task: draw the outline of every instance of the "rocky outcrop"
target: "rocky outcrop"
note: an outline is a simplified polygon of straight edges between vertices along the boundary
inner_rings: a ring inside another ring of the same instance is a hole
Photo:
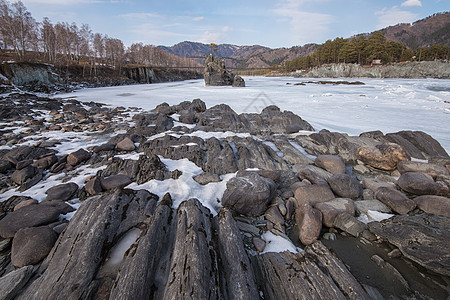
[[[211,54],[207,56],[205,62],[204,77],[206,86],[225,86],[230,85],[236,87],[245,87],[245,82],[242,77],[238,76],[225,69],[225,63],[223,59],[217,56]]]

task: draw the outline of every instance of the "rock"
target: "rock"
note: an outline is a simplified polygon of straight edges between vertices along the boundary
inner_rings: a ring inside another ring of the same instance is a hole
[[[15,211],[21,208],[29,205],[38,204],[38,201],[34,199],[28,199],[30,200],[26,200],[21,202],[15,206],[14,207],[14,211]]]
[[[56,200],[66,201],[72,198],[78,190],[78,186],[76,183],[70,182],[69,183],[61,184],[58,185],[50,188],[46,191],[47,196],[46,199],[47,201]]]
[[[237,75],[235,75],[233,79],[233,81],[232,86],[235,87],[245,87],[245,82],[243,78]]]
[[[357,151],[358,159],[371,166],[378,169],[390,171],[395,170],[397,166],[400,161],[405,161],[410,160],[410,157],[402,147],[396,144],[392,143],[384,143],[374,146],[376,147],[366,146],[358,147]]]
[[[220,182],[221,180],[219,175],[214,173],[206,172],[204,172],[200,174],[193,177],[194,180],[198,183],[202,185],[205,185],[212,182]]]
[[[371,190],[374,194],[380,187],[392,188],[395,189],[395,184],[390,182],[383,181],[379,179],[375,178],[371,178],[365,177],[362,182],[363,182],[363,186],[367,189]]]
[[[252,240],[252,242],[254,246],[255,247],[257,252],[263,252],[265,248],[267,242],[262,239],[257,237],[253,237]]]
[[[91,150],[95,153],[98,153],[104,151],[110,151],[114,150],[116,146],[114,144],[108,143],[103,144],[98,146],[96,146]],[[134,147],[134,144],[133,145]]]
[[[32,164],[33,162],[33,160],[31,159],[28,159],[24,160],[17,162],[16,166],[16,170],[20,170]]]
[[[359,215],[364,214],[362,213],[367,214],[368,210],[377,211],[385,213],[392,213],[391,209],[381,202],[382,201],[376,200],[362,200],[360,201],[354,201],[354,205],[357,213]]]
[[[335,194],[341,197],[345,198],[358,199],[361,194],[362,188],[359,182],[354,178],[346,174],[340,174],[332,176],[328,179],[328,183]]]
[[[403,161],[399,163],[397,167],[401,174],[408,172],[416,172],[425,173],[435,178],[440,175],[448,176],[449,172],[446,167],[430,163],[426,163],[414,161]]]
[[[2,159],[0,159],[0,173],[6,173],[8,170],[12,169],[12,165],[9,161]]]
[[[107,191],[116,188],[123,188],[131,183],[132,183],[132,181],[129,176],[120,174],[118,175],[113,175],[106,178],[102,178],[101,177],[100,182],[102,189]]]
[[[44,157],[39,159],[33,163],[33,166],[42,168],[47,169],[51,167],[53,165],[58,161],[58,159],[56,155],[49,155],[51,156]]]
[[[60,200],[55,200],[49,201],[45,200],[40,203],[40,205],[45,206],[50,206],[55,208],[58,209],[59,213],[64,215],[65,214],[75,211],[75,209],[64,201]]]
[[[401,189],[407,192],[417,195],[441,195],[443,196],[448,194],[448,186],[437,183],[430,177],[422,173],[414,172],[406,172],[400,176],[397,182]]]
[[[333,222],[333,227],[339,228],[340,229],[356,237],[360,236],[364,231],[366,229],[366,225],[358,220],[352,215],[347,212],[338,213]]]
[[[424,155],[424,159],[429,159],[435,157],[448,157],[448,155],[444,148],[440,144],[440,143],[428,134],[421,131],[402,131],[392,134],[394,135],[399,136],[406,140],[410,143]],[[416,158],[421,158],[420,156]]]
[[[398,258],[402,256],[402,254],[400,250],[398,249],[394,249],[387,254],[389,258]]]
[[[327,172],[327,171],[320,172],[316,172],[318,168],[320,171],[320,168],[314,167],[316,169],[312,169],[313,166],[312,166],[309,168],[300,169],[297,175],[301,180],[307,180],[311,183],[321,185],[328,186],[326,179],[328,180],[332,175],[332,174]]]
[[[344,160],[341,157],[337,155],[319,155],[314,161],[315,165],[322,168],[335,175],[338,174],[345,174],[346,169]]]
[[[355,212],[355,208],[352,200],[344,198],[337,198],[327,202],[317,203],[314,207],[322,213],[323,217],[323,224],[328,227],[333,227],[334,220],[339,213],[343,212],[347,212],[353,216]]]
[[[232,73],[225,69],[225,63],[223,59],[217,56],[210,55],[206,58],[205,62],[204,77],[206,86],[224,86],[229,85],[238,86],[245,86],[245,83],[243,79],[239,77],[235,79],[236,75],[232,74]]]
[[[270,221],[275,224],[279,224],[284,225],[284,218],[281,214],[279,208],[278,210],[278,206],[272,206],[268,209],[267,209],[264,215],[266,219]]]
[[[400,214],[406,214],[414,209],[416,206],[413,200],[409,199],[406,195],[399,191],[394,189],[384,187],[380,187],[375,194],[375,197],[394,211]]]
[[[86,192],[90,195],[96,195],[102,192],[103,190],[101,183],[101,179],[97,177],[95,177],[86,182],[85,187]]]
[[[2,300],[10,300],[15,299],[16,295],[18,295],[21,290],[27,283],[33,274],[34,270],[33,266],[27,266],[22,268],[15,270],[1,277],[0,278],[0,291],[2,291],[0,298]]]
[[[336,234],[334,233],[326,232],[325,234],[324,232],[323,238],[326,240],[331,240],[333,241],[337,239]]]
[[[87,160],[91,157],[91,154],[82,148],[78,150],[69,154],[67,157],[67,163],[72,166],[78,165],[79,164]]]
[[[250,233],[254,235],[258,235],[260,234],[260,230],[255,226],[251,224],[246,223],[238,221],[236,223],[240,231]]]
[[[450,266],[448,242],[450,239],[450,229],[448,219],[444,217],[422,214],[411,216],[404,215],[391,218],[382,222],[372,222],[368,224],[370,231],[397,247],[402,253],[406,257],[432,271],[446,276],[450,276]]]
[[[45,258],[52,248],[57,239],[57,235],[49,226],[43,226],[39,227],[23,228],[18,230],[14,237],[12,245],[11,257],[12,264],[16,267],[22,267],[28,265],[32,265],[36,264]]]
[[[224,193],[222,200],[223,206],[229,208],[238,213],[250,216],[258,216],[263,214],[266,210],[268,205],[274,196],[274,194],[276,187],[275,183],[271,180],[260,176],[254,173],[251,173],[241,177],[232,178],[227,184],[227,188]]]
[[[16,171],[11,175],[11,179],[16,183],[19,185],[21,185],[28,181],[28,180],[33,178],[37,173],[38,172],[37,168],[34,167],[30,165],[28,165],[28,166]]]
[[[329,186],[319,185],[312,184],[314,185],[306,185],[300,186],[295,190],[294,194],[295,198],[299,201],[309,201],[313,206],[321,202],[325,202],[333,200],[335,197]]]
[[[373,200],[374,198],[374,192],[372,190],[368,189],[363,189],[362,199],[365,200]]]
[[[295,216],[296,223],[299,230],[299,238],[301,242],[305,245],[309,245],[316,241],[320,234],[322,227],[322,213],[318,210],[312,207],[310,203],[306,201],[301,202],[297,201]]]
[[[13,237],[18,230],[22,228],[32,227],[41,225],[48,224],[57,220],[60,214],[59,210],[53,207],[39,204],[34,205],[29,205],[8,214],[4,218],[0,220],[0,236],[3,238],[9,238]]]
[[[414,198],[414,202],[416,203],[417,207],[426,213],[445,217],[450,218],[450,198],[440,196],[430,195],[423,195],[418,197]]]
[[[389,263],[384,260],[379,256],[374,254],[371,258],[372,262],[373,260],[377,266],[384,270],[384,272],[388,273],[390,277],[393,277],[393,284],[396,284],[402,286],[404,291],[402,292],[407,292],[410,288],[408,283],[398,270]]]
[[[136,148],[132,140],[128,137],[126,137],[116,145],[118,151],[134,151]]]

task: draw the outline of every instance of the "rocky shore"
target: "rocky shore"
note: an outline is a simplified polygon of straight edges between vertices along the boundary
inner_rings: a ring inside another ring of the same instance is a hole
[[[43,98],[34,95],[13,93],[0,99],[0,299],[340,299],[445,299],[449,296],[450,241],[450,157],[437,141],[424,132],[406,131],[385,134],[377,131],[354,136],[323,130],[316,132],[309,123],[293,113],[270,105],[259,114],[237,114],[225,104],[208,108],[200,98],[171,106],[163,102],[151,111],[127,107],[110,107],[99,103]]]

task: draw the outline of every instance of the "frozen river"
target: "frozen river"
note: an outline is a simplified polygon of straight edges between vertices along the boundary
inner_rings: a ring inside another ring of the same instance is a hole
[[[396,132],[402,130],[418,130],[426,132],[438,140],[446,150],[450,153],[450,80],[426,79],[325,79],[246,77],[246,88],[218,87],[204,87],[204,80],[193,80],[177,82],[89,89],[80,90],[69,94],[57,95],[57,97],[74,97],[81,101],[93,101],[118,106],[135,106],[150,110],[164,101],[172,105],[187,100],[202,99],[208,107],[224,103],[230,105],[237,113],[250,112],[259,112],[268,105],[276,105],[283,110],[291,110],[313,125],[316,130],[325,129],[356,135],[366,131],[380,130],[384,133]],[[335,81],[345,80],[350,81],[362,81],[366,85],[323,85],[317,84],[295,85],[295,83],[324,80]]]

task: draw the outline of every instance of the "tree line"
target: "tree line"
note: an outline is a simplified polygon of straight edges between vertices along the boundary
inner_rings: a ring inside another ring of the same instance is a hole
[[[152,45],[145,45],[141,43],[135,43],[127,48],[121,40],[99,33],[94,33],[88,24],[83,24],[79,27],[76,23],[59,22],[54,25],[46,16],[41,22],[37,22],[21,1],[11,2],[4,0],[0,0],[0,49],[14,53],[15,61],[47,62],[56,65],[86,64],[95,68],[99,65],[106,65],[116,68],[120,71],[124,64],[135,64],[156,67],[196,67],[200,65],[188,58],[183,58],[166,52]]]
[[[317,50],[311,55],[297,58],[284,62],[283,69],[287,71],[291,71],[303,69],[307,69],[325,64],[336,63],[356,63],[362,65],[372,64],[375,61],[380,61],[384,64],[389,63],[415,60],[417,61],[444,60],[448,60],[450,55],[450,46],[435,45],[427,47],[422,47],[414,50],[409,48],[403,43],[392,41],[387,41],[386,37],[379,31],[377,31],[367,37],[363,35],[347,39],[341,38],[337,38],[334,40],[329,40],[319,46]]]

